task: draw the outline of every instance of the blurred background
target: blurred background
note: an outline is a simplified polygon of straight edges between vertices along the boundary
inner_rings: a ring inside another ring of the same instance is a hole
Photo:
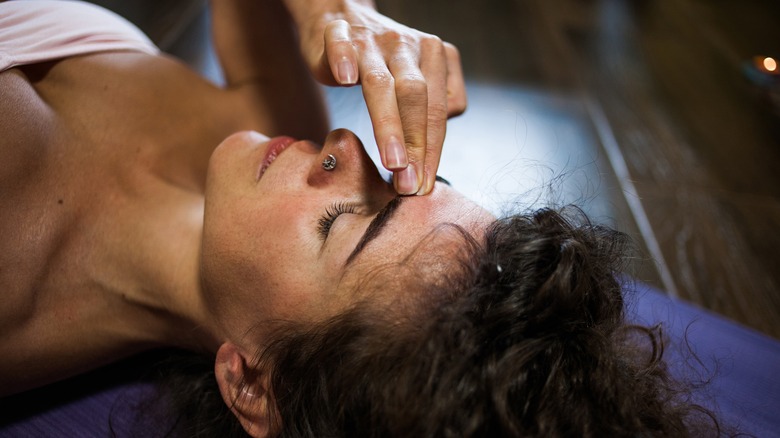
[[[440,172],[452,185],[497,214],[576,202],[596,221],[629,233],[639,249],[631,274],[675,297],[683,298],[774,337],[780,339],[780,76],[774,60],[780,58],[780,2],[771,0],[376,0],[380,12],[402,23],[439,36],[460,48],[469,96],[468,112],[450,122]],[[208,4],[204,1],[166,0],[96,0],[138,24],[163,50],[180,57],[216,84],[222,80],[209,40]],[[355,130],[371,152],[376,151],[371,126],[358,88],[326,90],[334,126]]]

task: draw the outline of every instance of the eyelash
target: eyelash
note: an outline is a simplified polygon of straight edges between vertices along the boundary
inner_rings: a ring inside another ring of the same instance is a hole
[[[329,235],[332,225],[339,216],[346,213],[351,214],[356,213],[356,207],[343,201],[341,201],[333,204],[327,208],[325,212],[318,221],[318,232],[322,240],[325,241]],[[391,173],[385,177],[385,181],[392,186],[393,182]],[[448,185],[450,185],[448,181],[437,175],[436,179]]]
[[[342,201],[333,204],[327,208],[324,215],[318,220],[318,233],[323,241],[327,239],[331,228],[336,219],[341,215],[347,213],[355,213],[355,206]]]

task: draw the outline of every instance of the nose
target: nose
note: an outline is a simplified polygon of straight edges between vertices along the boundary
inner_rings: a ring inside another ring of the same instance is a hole
[[[308,176],[308,185],[318,187],[334,184],[344,188],[353,190],[357,188],[365,192],[386,191],[389,186],[382,178],[374,163],[366,152],[362,143],[356,135],[347,129],[338,129],[333,131],[327,136],[323,147],[312,166]],[[323,163],[331,154],[335,160],[335,167],[327,170]]]

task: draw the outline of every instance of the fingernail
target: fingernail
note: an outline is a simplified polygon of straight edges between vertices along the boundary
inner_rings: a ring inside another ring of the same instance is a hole
[[[429,176],[427,172],[424,172],[423,180],[423,184],[421,186],[419,190],[416,194],[420,196],[427,194],[432,190],[433,184],[430,180]]]
[[[357,75],[354,68],[352,62],[348,58],[344,57],[339,62],[337,67],[339,78],[339,82],[344,85],[356,83]]]
[[[408,195],[416,193],[418,189],[418,180],[416,171],[413,164],[410,163],[406,168],[395,173],[396,189],[398,193]]]
[[[405,147],[394,137],[388,141],[385,152],[386,165],[389,170],[403,169],[403,168],[407,167],[408,163]]]

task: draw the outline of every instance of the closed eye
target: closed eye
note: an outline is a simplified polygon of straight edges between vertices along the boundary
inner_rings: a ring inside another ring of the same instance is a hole
[[[326,241],[330,233],[331,228],[337,218],[341,215],[347,213],[355,213],[356,209],[356,206],[343,201],[339,201],[326,208],[325,212],[318,221],[318,233],[323,243]]]

